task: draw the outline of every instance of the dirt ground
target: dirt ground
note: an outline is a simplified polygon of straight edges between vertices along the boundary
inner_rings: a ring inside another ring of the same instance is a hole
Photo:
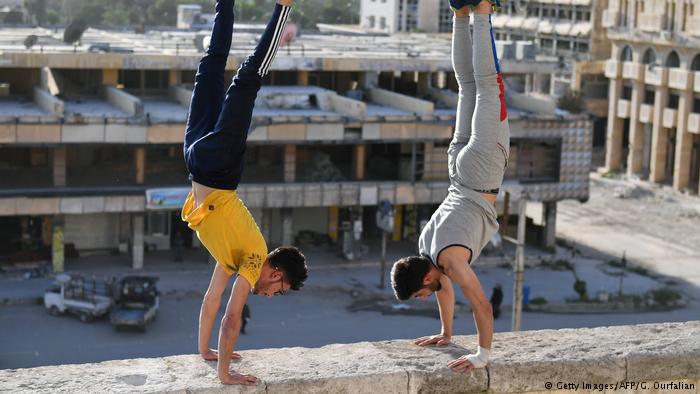
[[[678,279],[696,298],[700,298],[700,197],[687,195],[672,190],[668,187],[621,178],[605,178],[597,174],[592,174],[590,188],[590,200],[583,204],[576,201],[566,201],[558,204],[557,221],[557,236],[592,251],[619,259],[624,253],[629,262]]]

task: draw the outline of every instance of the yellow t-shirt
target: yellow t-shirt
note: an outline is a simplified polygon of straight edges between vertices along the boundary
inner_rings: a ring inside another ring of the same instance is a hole
[[[181,213],[182,220],[188,223],[188,227],[195,231],[201,242],[227,273],[243,276],[249,283],[252,288],[260,277],[263,264],[267,257],[268,252],[266,243],[252,215],[234,190],[216,190],[207,196],[200,206],[194,208],[194,197],[192,192],[189,193]]]

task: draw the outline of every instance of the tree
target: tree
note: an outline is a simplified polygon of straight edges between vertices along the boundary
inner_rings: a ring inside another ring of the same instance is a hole
[[[40,26],[44,25],[48,22],[47,15],[47,0],[24,0],[24,5],[28,15],[29,15],[34,23]]]

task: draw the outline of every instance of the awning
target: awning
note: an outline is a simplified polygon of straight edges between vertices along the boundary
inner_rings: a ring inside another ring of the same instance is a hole
[[[524,21],[524,17],[520,16],[513,16],[511,15],[506,22],[506,27],[509,28],[514,29],[520,29]]]
[[[590,34],[591,30],[591,26],[590,22],[578,22],[580,23],[575,23],[572,28],[570,34],[573,36],[587,36]]]
[[[530,17],[525,19],[521,28],[533,31],[537,30],[540,20],[538,17]]]
[[[551,21],[550,19],[542,19],[539,24],[538,28],[538,32],[544,34],[553,34],[554,32],[554,25]]]
[[[572,23],[566,22],[559,22],[555,24],[554,25],[554,31],[559,35],[569,35],[572,28]]]
[[[510,18],[506,15],[499,14],[495,15],[492,15],[491,22],[493,27],[496,28],[502,28],[506,25],[506,21]]]

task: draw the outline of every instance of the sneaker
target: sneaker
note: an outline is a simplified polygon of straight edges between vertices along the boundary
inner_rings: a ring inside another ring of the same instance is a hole
[[[483,0],[449,0],[450,5],[453,10],[457,10],[462,8],[465,6],[475,7]],[[488,0],[492,5],[492,9],[495,11],[500,11],[501,7],[501,3],[500,0]]]

